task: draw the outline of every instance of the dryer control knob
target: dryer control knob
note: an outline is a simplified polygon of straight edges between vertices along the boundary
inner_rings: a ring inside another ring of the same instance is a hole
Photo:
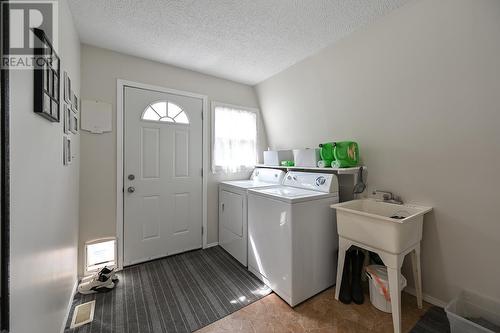
[[[324,185],[326,181],[325,177],[321,176],[317,178],[316,179],[316,185],[319,186]]]

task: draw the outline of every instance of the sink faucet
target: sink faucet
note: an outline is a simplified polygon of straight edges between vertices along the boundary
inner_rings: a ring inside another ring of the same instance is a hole
[[[388,191],[375,190],[371,193],[374,195],[378,195],[376,194],[381,193],[383,194],[383,201],[386,202],[391,203],[398,204],[402,205],[403,203],[401,199],[397,196],[394,196],[393,193]]]

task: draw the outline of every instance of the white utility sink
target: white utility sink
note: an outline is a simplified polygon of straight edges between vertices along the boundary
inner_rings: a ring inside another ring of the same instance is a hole
[[[346,252],[353,245],[377,253],[387,267],[394,332],[401,333],[401,291],[399,287],[401,283],[401,268],[404,258],[407,254],[411,255],[418,307],[422,309],[422,294],[420,256],[421,250],[420,243],[422,238],[423,215],[433,209],[428,207],[406,204],[402,205],[369,199],[362,199],[331,205],[336,210],[339,241],[339,250],[335,299],[339,301],[339,294]]]
[[[370,199],[361,199],[341,203],[330,206],[336,209],[337,213],[337,226],[339,236],[356,241],[377,249],[392,253],[401,253],[410,247],[420,242],[422,237],[423,215],[433,209],[429,207],[406,204],[401,205]]]

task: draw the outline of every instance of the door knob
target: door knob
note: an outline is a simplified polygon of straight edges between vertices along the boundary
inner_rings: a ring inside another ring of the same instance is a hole
[[[131,186],[129,187],[128,187],[127,191],[129,192],[127,193],[131,193],[135,192],[135,187]]]

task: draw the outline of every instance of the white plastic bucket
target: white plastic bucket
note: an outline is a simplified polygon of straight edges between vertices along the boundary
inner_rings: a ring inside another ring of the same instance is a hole
[[[367,274],[369,278],[369,284],[370,300],[373,306],[378,309],[384,312],[388,313],[392,313],[390,300],[387,300],[385,295],[383,291],[384,289],[387,291],[387,295],[389,295],[390,291],[389,287],[387,269],[385,266],[379,265],[371,265],[367,267]],[[405,277],[401,275],[401,280],[400,291],[406,287],[407,281]],[[377,276],[372,276],[371,272]]]

